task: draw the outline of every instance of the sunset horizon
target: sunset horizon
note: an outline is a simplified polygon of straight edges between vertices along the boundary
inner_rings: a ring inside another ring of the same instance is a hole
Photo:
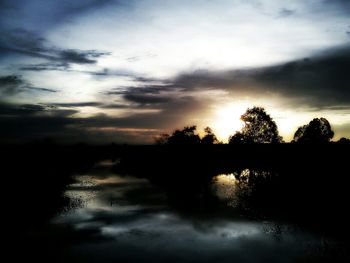
[[[291,141],[297,128],[308,123],[314,118],[324,117],[330,122],[335,133],[334,140],[350,136],[350,80],[347,71],[350,65],[350,17],[348,13],[349,4],[343,0],[331,1],[323,0],[308,2],[298,0],[287,3],[280,1],[159,1],[155,0],[125,1],[103,0],[53,1],[33,0],[24,2],[3,0],[1,4],[0,71],[0,106],[1,142],[25,142],[47,138],[60,142],[114,143],[150,144],[159,134],[172,132],[185,126],[197,125],[199,131],[210,126],[221,141],[226,142],[243,124],[238,120],[248,107],[263,106],[276,123],[285,141]]]

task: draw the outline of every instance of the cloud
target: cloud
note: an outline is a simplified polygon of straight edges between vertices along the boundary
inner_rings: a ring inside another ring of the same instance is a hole
[[[151,142],[153,134],[159,133],[188,125],[197,124],[198,116],[207,116],[211,105],[216,98],[219,102],[223,97],[213,98],[204,97],[200,94],[206,91],[224,91],[221,96],[233,98],[248,97],[270,97],[275,94],[290,101],[290,106],[295,108],[307,106],[310,110],[315,112],[320,110],[350,112],[350,77],[347,73],[350,66],[350,48],[339,48],[326,51],[309,58],[294,61],[274,66],[240,70],[219,71],[203,70],[184,73],[172,78],[160,80],[146,80],[146,85],[132,87],[116,88],[104,93],[110,97],[108,101],[94,101],[40,104],[36,105],[19,105],[11,108],[1,107],[4,139],[11,138],[15,135],[19,138],[31,138],[44,135],[63,138],[69,141],[73,141],[80,138],[104,142],[108,139],[121,142],[121,138],[134,138],[130,141]],[[81,107],[94,107],[101,110],[106,109],[137,109],[140,110],[127,112],[122,116],[112,116],[101,114],[84,118],[71,115],[80,112],[76,109]],[[19,75],[0,77],[0,86],[15,87],[21,87],[25,82]],[[22,121],[37,133],[29,133],[23,126]],[[339,127],[341,134],[345,134],[348,126]],[[51,123],[56,130],[51,130],[47,123]],[[148,112],[141,109],[155,109],[155,111]],[[117,99],[115,103],[111,102],[114,95]],[[78,137],[79,132],[87,137]],[[12,115],[11,120],[5,116]]]
[[[129,108],[129,110],[132,106],[130,105],[117,103],[113,103],[111,104],[101,105],[100,108],[105,109],[125,109]]]
[[[279,16],[282,17],[288,17],[293,15],[297,12],[295,10],[284,8],[282,8],[279,12]]]
[[[28,116],[43,117],[54,117],[67,118],[74,114],[78,112],[77,110],[57,109],[55,106],[42,104],[14,104],[0,102],[0,116],[19,118],[24,116],[27,118]]]
[[[2,142],[28,141],[50,137],[57,140],[67,142],[73,142],[84,141],[100,143],[109,143],[113,141],[120,143],[130,142],[137,143],[153,143],[153,138],[161,133],[165,130],[181,127],[192,124],[194,117],[206,110],[205,102],[189,96],[179,98],[163,105],[160,111],[148,113],[136,113],[121,117],[114,117],[101,114],[85,118],[79,117],[72,117],[72,115],[78,113],[78,110],[64,109],[64,108],[94,105],[101,107],[110,107],[113,105],[101,105],[89,102],[80,104],[75,103],[41,105],[20,105],[0,104],[0,137]]]
[[[169,129],[169,127],[174,127],[174,125],[179,125],[180,127],[188,123],[191,115],[196,116],[200,112],[205,111],[205,101],[201,101],[189,96],[187,97],[181,97],[163,105],[160,109],[160,111],[152,112],[130,114],[123,117],[113,117],[101,114],[101,115],[94,116],[87,118],[82,118],[77,121],[77,125],[81,125],[81,127],[90,128],[101,128],[105,127],[124,128],[151,129]]]
[[[71,49],[67,49],[67,50],[56,51],[57,55],[58,55],[57,59],[64,62],[68,63],[85,64],[92,64],[96,63],[96,59],[102,56],[108,55],[111,53],[107,52],[99,52],[95,50],[81,51]]]
[[[350,48],[345,47],[325,51],[313,57],[294,61],[274,66],[240,70],[216,71],[204,70],[191,72],[179,75],[173,79],[166,81],[172,83],[170,87],[184,92],[204,90],[224,90],[235,95],[242,95],[254,97],[257,93],[260,96],[275,94],[287,98],[294,99],[295,105],[303,105],[307,104],[311,107],[317,107],[350,106],[350,75],[346,73],[350,67]],[[149,92],[152,88],[146,87],[145,93]],[[157,86],[156,91],[160,92]]]
[[[58,92],[56,90],[45,88],[34,87],[29,85],[26,86],[21,88],[30,90],[35,91],[41,91],[54,93]]]
[[[58,91],[52,89],[37,87],[32,86],[32,85],[24,80],[21,76],[15,75],[9,75],[7,76],[1,76],[0,79],[0,94],[4,96],[13,96],[19,93],[27,91],[50,92],[53,93]]]
[[[49,63],[45,63],[33,64],[25,65],[20,67],[20,70],[27,71],[47,71],[45,70],[54,71],[71,71],[68,64],[67,63],[57,62],[59,63],[51,62]]]
[[[46,60],[50,62],[36,64],[22,67],[25,70],[34,70],[38,71],[45,70],[68,70],[71,64],[95,64],[98,58],[112,54],[109,52],[105,52],[94,50],[63,49],[55,47],[49,46],[45,38],[41,37],[35,32],[29,31],[22,29],[18,29],[10,31],[4,31],[0,37],[0,53],[14,53]]]
[[[22,79],[18,76],[14,75],[9,75],[11,76],[4,76],[0,77],[0,93],[3,95],[7,95],[7,96],[16,94],[20,92],[22,88],[21,87],[25,86],[25,84]]]
[[[38,28],[41,30],[45,30],[63,23],[69,23],[73,18],[81,16],[85,14],[102,8],[112,4],[114,5],[125,6],[124,1],[116,0],[78,0],[72,1],[66,0],[62,0],[58,2],[54,0],[33,0],[24,2],[20,0],[2,0],[0,3],[2,8],[0,11],[1,16],[3,20],[11,22],[14,26],[18,26],[19,23],[22,23],[28,27],[34,28]]]
[[[329,5],[334,6],[345,12],[348,12],[350,9],[350,2],[347,0],[323,0],[322,2],[327,5],[324,7],[327,7]]]
[[[6,76],[0,77],[0,84],[1,86],[6,85],[18,85],[23,83],[22,79],[18,76],[12,75],[8,76]]]
[[[98,107],[103,105],[103,103],[99,102],[79,102],[75,103],[58,103],[48,104],[49,106],[65,108],[78,107]]]
[[[42,112],[45,110],[45,107],[41,105],[28,104],[18,105],[13,105],[4,103],[0,103],[0,115],[3,116],[3,115],[10,116],[14,116],[12,115],[18,116],[27,115],[31,115]]]
[[[159,104],[171,102],[172,98],[168,96],[158,96],[150,95],[136,94],[132,94],[128,93],[130,94],[126,94],[122,97],[128,101],[134,102],[142,105],[153,104]]]

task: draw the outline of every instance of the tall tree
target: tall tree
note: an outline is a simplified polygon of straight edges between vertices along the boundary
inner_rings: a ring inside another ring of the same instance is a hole
[[[248,108],[246,112],[241,116],[241,120],[244,122],[244,126],[242,130],[229,138],[229,144],[240,143],[279,143],[283,141],[282,137],[279,136],[278,129],[276,124],[270,116],[266,112],[264,108],[260,107],[255,107],[251,108]]]

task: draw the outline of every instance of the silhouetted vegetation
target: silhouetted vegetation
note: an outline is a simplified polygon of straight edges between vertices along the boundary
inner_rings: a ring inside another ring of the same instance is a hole
[[[309,124],[299,128],[294,138],[295,143],[282,143],[275,123],[263,108],[253,107],[240,117],[245,123],[243,129],[230,138],[230,144],[220,143],[210,127],[205,128],[203,138],[198,134],[195,126],[185,127],[181,130],[174,131],[171,135],[163,134],[157,138],[157,145],[130,146],[126,145],[92,146],[82,144],[76,145],[58,145],[48,141],[24,145],[2,145],[2,150],[7,154],[3,159],[3,181],[5,186],[10,186],[9,201],[5,210],[6,215],[11,215],[11,223],[17,225],[15,237],[25,242],[26,253],[32,253],[32,258],[37,258],[37,247],[48,252],[48,258],[53,255],[47,248],[63,251],[66,244],[75,244],[74,230],[66,230],[61,241],[52,237],[50,245],[46,245],[47,237],[33,234],[35,230],[45,228],[51,218],[71,205],[69,199],[64,195],[67,185],[73,182],[72,175],[89,172],[99,160],[109,159],[118,160],[112,170],[120,175],[130,175],[146,179],[166,194],[166,202],[183,217],[198,215],[219,219],[226,218],[253,218],[257,220],[287,221],[298,227],[316,232],[320,235],[333,238],[346,249],[350,246],[347,238],[350,234],[349,217],[346,208],[348,204],[348,179],[349,171],[347,154],[350,150],[350,139],[342,138],[336,143],[329,143],[334,134],[328,121],[324,118],[312,120]],[[212,192],[211,187],[218,174],[228,174],[235,176],[234,207],[230,207]],[[333,259],[338,257],[342,260],[349,255],[343,252],[340,256],[331,255]]]
[[[267,114],[264,108],[255,106],[247,109],[240,119],[244,122],[244,126],[241,131],[237,131],[234,135],[230,136],[228,142],[230,144],[275,143],[280,143],[284,142],[278,131],[278,127],[269,114]],[[210,127],[206,127],[204,130],[205,134],[202,139],[196,132],[196,126],[188,126],[181,130],[175,130],[172,135],[166,134],[162,134],[155,139],[156,144],[161,145],[187,145],[204,144],[208,145],[221,143],[217,138]],[[313,143],[313,144],[330,142],[334,135],[334,133],[328,120],[324,118],[314,118],[309,124],[299,127],[295,133],[294,138],[292,142],[305,143]],[[350,140],[346,138],[342,138],[337,142],[347,144]]]
[[[315,118],[308,124],[298,128],[294,135],[294,137],[293,142],[306,143],[324,143],[328,142],[333,138],[334,134],[334,133],[331,128],[331,126],[327,119],[323,118]]]
[[[215,144],[219,143],[219,142],[216,136],[213,132],[211,128],[209,127],[207,127],[204,129],[205,133],[204,137],[201,139],[201,143],[204,144],[208,145]]]
[[[206,127],[204,130],[205,134],[202,139],[196,130],[198,128],[195,126],[187,126],[189,127],[185,127],[181,130],[175,130],[171,135],[165,134],[161,134],[159,137],[155,138],[155,140],[156,144],[161,145],[191,145],[204,144],[208,145],[220,143],[210,127]]]
[[[343,137],[339,139],[338,142],[339,143],[343,144],[347,144],[350,145],[350,139],[348,139],[344,137]]]
[[[188,127],[184,127],[184,129],[182,130],[176,130],[168,139],[168,144],[184,145],[188,145],[199,144],[201,140],[200,141],[200,137],[196,132],[196,126],[190,126]]]
[[[244,122],[244,126],[240,132],[238,132],[229,138],[229,144],[240,143],[278,143],[282,142],[282,138],[283,137],[279,136],[278,129],[276,123],[272,119],[266,112],[264,108],[260,107],[255,107],[251,108],[248,108],[246,112],[241,116],[241,120]]]

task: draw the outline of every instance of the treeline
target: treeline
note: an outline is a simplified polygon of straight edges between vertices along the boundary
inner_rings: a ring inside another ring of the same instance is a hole
[[[247,109],[240,119],[245,123],[241,131],[236,131],[233,135],[229,137],[228,143],[232,144],[272,143],[275,144],[284,142],[282,137],[279,134],[277,125],[270,115],[266,113],[265,109],[261,107],[253,107]],[[174,145],[212,144],[223,144],[217,138],[209,126],[204,129],[205,134],[202,138],[196,131],[196,126],[189,126],[184,128],[181,130],[176,130],[171,134],[162,134],[155,139],[156,144],[165,145],[165,144]],[[311,144],[328,143],[334,137],[334,133],[328,120],[324,118],[315,118],[309,122],[309,123],[298,128],[294,134],[292,143],[313,143]],[[341,138],[338,143],[350,144],[350,139],[345,138]]]

